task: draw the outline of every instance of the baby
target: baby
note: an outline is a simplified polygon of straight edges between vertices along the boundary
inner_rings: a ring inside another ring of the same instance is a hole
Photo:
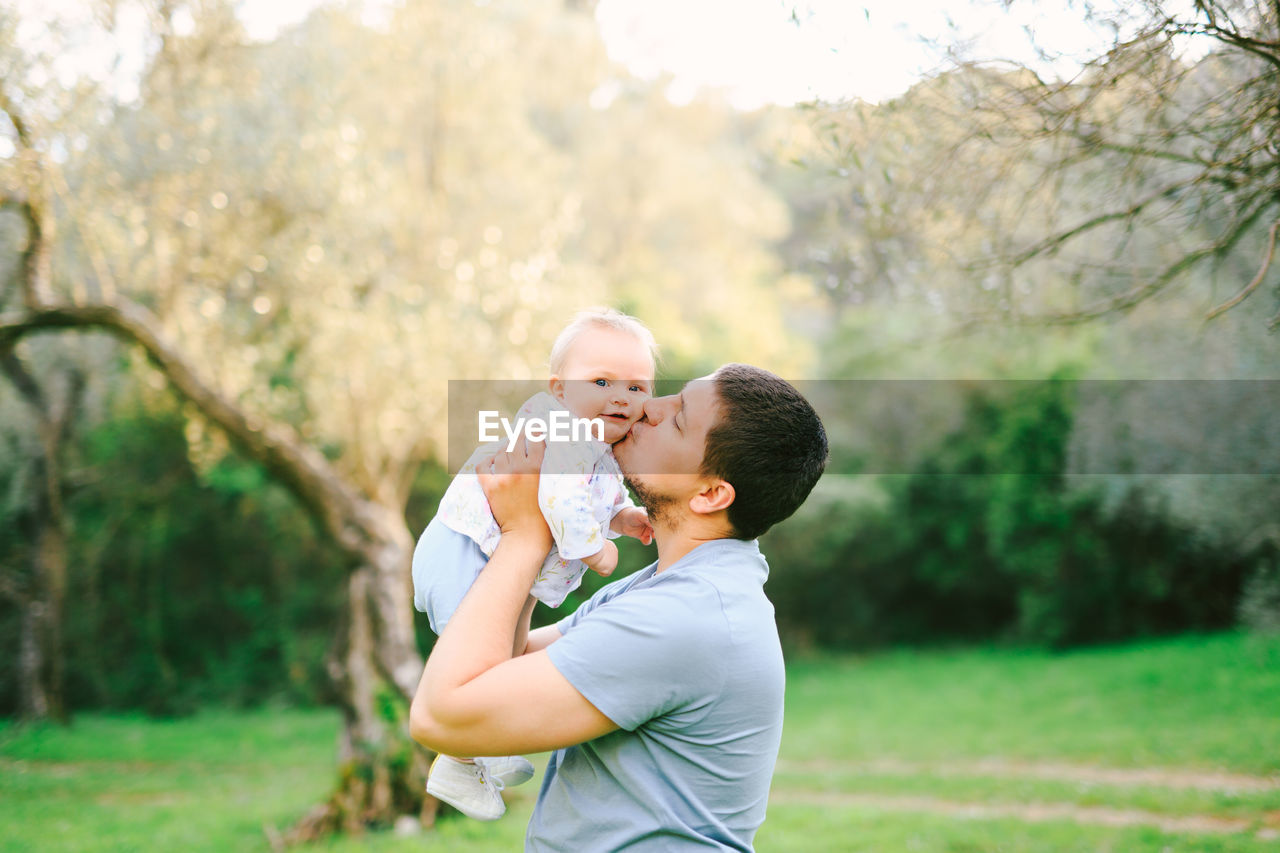
[[[645,511],[630,502],[611,446],[625,437],[652,393],[656,346],[652,334],[636,319],[611,309],[593,309],[579,313],[557,338],[551,351],[549,388],[524,402],[518,417],[549,422],[552,410],[567,410],[572,417],[603,421],[603,442],[598,427],[591,429],[592,440],[547,441],[539,484],[539,503],[555,541],[533,586],[517,629],[515,655],[522,652],[535,599],[556,608],[580,582],[587,568],[607,577],[617,567],[618,551],[611,539],[625,534],[648,542],[653,534]],[[432,630],[439,635],[497,546],[501,534],[475,474],[476,464],[496,452],[492,445],[479,447],[449,486],[435,516],[422,535],[413,555],[414,606],[426,613]],[[506,812],[500,789],[529,780],[534,770],[526,759],[516,756],[464,759],[441,755],[432,763],[426,792],[478,820],[494,820]]]

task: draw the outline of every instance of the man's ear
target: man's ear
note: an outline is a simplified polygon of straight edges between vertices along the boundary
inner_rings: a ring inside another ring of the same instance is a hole
[[[565,381],[558,376],[553,374],[550,378],[548,384],[548,390],[559,402],[564,403],[564,395]]]
[[[696,514],[710,514],[727,509],[733,502],[736,496],[734,488],[730,483],[721,479],[715,479],[710,481],[696,494],[690,500],[690,509]]]

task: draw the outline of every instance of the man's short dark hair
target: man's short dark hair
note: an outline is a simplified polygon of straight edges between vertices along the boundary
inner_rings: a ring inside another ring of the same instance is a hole
[[[829,451],[824,427],[810,403],[789,383],[766,370],[742,364],[728,364],[712,374],[720,404],[719,420],[707,435],[701,474],[718,477],[733,485],[736,498],[727,510],[734,537],[746,540],[757,538],[778,522],[788,518],[802,504],[823,472]]]

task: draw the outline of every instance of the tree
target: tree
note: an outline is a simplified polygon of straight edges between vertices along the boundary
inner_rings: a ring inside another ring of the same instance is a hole
[[[859,189],[892,192],[896,236],[905,250],[925,235],[933,253],[946,250],[962,280],[960,287],[930,289],[932,300],[960,315],[970,327],[990,324],[1073,325],[1131,310],[1178,285],[1188,285],[1202,318],[1215,319],[1260,291],[1270,271],[1279,224],[1280,116],[1276,110],[1280,64],[1280,8],[1252,0],[1196,2],[1187,10],[1154,0],[1119,6],[1085,3],[1080,12],[1115,33],[1114,40],[1068,80],[1052,80],[1027,65],[957,53],[954,68],[881,109],[860,105],[819,113],[819,129],[828,135],[840,167],[851,171]],[[944,222],[958,238],[938,248]],[[1280,326],[1278,314],[1267,325]]]

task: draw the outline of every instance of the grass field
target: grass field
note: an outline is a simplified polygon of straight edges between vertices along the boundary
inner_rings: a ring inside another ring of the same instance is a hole
[[[1226,634],[1056,655],[1011,651],[909,652],[802,660],[789,666],[787,722],[768,819],[756,840],[761,851],[1280,851],[1280,639]],[[0,726],[0,850],[75,851],[229,851],[268,849],[263,825],[285,826],[326,794],[332,782],[337,715],[326,711],[265,710],[250,712],[209,711],[177,721],[83,714],[72,728]],[[332,840],[319,850],[506,851],[520,849],[537,782],[509,792],[509,815],[493,825],[458,819],[412,838],[383,833]]]

